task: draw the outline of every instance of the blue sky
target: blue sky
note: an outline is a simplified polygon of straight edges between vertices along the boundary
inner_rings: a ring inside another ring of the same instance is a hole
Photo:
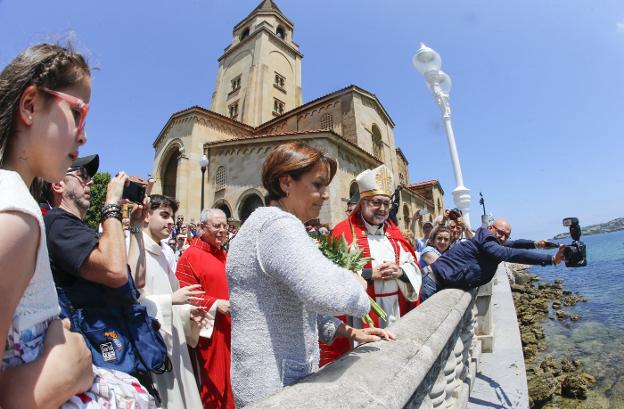
[[[451,99],[454,128],[466,186],[472,190],[473,225],[479,220],[478,192],[484,192],[488,212],[511,219],[515,237],[540,238],[565,230],[560,223],[564,216],[578,215],[583,226],[624,216],[624,20],[624,2],[616,0],[587,1],[569,0],[380,1],[368,0],[276,0],[279,7],[295,25],[294,37],[304,55],[302,71],[304,102],[354,83],[376,94],[395,122],[395,140],[409,159],[411,182],[439,179],[447,193],[446,205],[452,207],[451,192],[455,186],[448,148],[437,105],[410,60],[422,40],[442,55],[444,69],[453,79]],[[0,66],[4,66],[25,47],[43,41],[54,41],[72,32],[79,51],[85,52],[94,67],[92,107],[87,124],[89,141],[80,154],[100,153],[102,170],[142,175],[151,172],[154,153],[151,144],[172,113],[194,105],[209,107],[218,65],[217,59],[231,40],[232,28],[258,4],[260,0],[116,1],[101,2],[0,0]]]

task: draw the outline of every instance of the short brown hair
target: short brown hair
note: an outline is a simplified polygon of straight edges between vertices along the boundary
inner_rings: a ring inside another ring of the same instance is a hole
[[[295,180],[299,180],[301,176],[311,170],[319,163],[324,164],[328,172],[328,184],[332,180],[335,175],[337,168],[337,162],[332,158],[327,156],[322,152],[304,143],[298,142],[293,142],[280,145],[270,153],[264,162],[262,170],[262,180],[264,188],[268,191],[267,200],[279,200],[287,195],[281,188],[279,180],[281,176],[289,175]]]
[[[436,247],[435,246],[435,239],[437,235],[444,232],[449,233],[450,237],[452,235],[451,230],[449,227],[442,225],[438,225],[431,231],[430,236],[426,244],[428,246]]]

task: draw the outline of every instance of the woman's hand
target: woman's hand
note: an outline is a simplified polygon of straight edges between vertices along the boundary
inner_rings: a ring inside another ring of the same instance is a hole
[[[69,331],[70,325],[69,320],[54,320],[48,327],[44,343],[46,360],[48,365],[53,365],[55,376],[58,376],[57,381],[63,382],[72,395],[87,391],[92,385],[94,377],[92,369],[92,358],[90,350],[87,347],[81,334]]]
[[[350,332],[349,338],[360,343],[373,342],[378,341],[382,339],[387,341],[396,340],[396,336],[390,331],[379,328],[368,328],[360,329],[350,328],[349,334]]]
[[[201,301],[201,298],[196,296],[204,294],[206,292],[196,289],[201,288],[201,284],[195,284],[183,287],[175,291],[172,296],[172,304],[174,305],[193,304],[193,301]]]
[[[355,277],[359,284],[366,290],[368,286],[368,284],[366,280],[361,276],[359,274],[355,274]]]

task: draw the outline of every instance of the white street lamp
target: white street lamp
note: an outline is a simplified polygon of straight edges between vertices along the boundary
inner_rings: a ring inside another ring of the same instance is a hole
[[[204,207],[204,186],[205,188],[204,178],[207,167],[209,163],[209,161],[206,155],[204,153],[201,158],[199,162],[202,175],[201,182],[201,202],[200,211],[203,211]]]
[[[451,121],[451,112],[449,100],[450,99],[451,81],[449,76],[441,70],[442,63],[440,55],[434,50],[421,43],[421,46],[414,56],[412,61],[414,66],[425,78],[428,87],[432,92],[436,102],[440,108],[447,136],[455,178],[456,187],[452,192],[454,200],[455,206],[462,211],[464,220],[466,225],[470,226],[470,219],[469,214],[471,198],[469,189],[464,186],[463,178],[452,126]]]

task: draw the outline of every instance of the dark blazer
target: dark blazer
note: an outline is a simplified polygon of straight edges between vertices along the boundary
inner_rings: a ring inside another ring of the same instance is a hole
[[[533,241],[525,240],[509,241],[502,246],[498,241],[486,228],[479,228],[472,239],[462,241],[454,245],[430,266],[441,281],[441,288],[451,288],[468,289],[480,286],[490,281],[495,274],[498,264],[503,261],[535,265],[547,265],[552,264],[552,255],[532,252],[523,249],[535,248]]]

